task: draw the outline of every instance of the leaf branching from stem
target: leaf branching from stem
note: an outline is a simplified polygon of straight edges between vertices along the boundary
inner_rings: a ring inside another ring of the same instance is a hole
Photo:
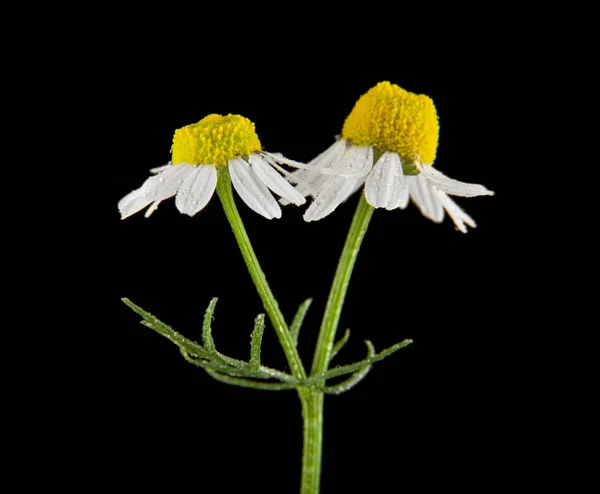
[[[300,379],[281,371],[261,365],[261,347],[265,324],[265,314],[260,314],[255,318],[254,329],[251,335],[250,358],[248,362],[224,355],[217,350],[212,334],[212,324],[217,298],[212,299],[204,315],[202,331],[202,344],[188,339],[126,298],[122,301],[143,318],[141,323],[167,338],[179,347],[182,355],[187,361],[204,369],[211,377],[228,384],[256,389],[277,391],[304,388],[309,388],[329,394],[339,394],[352,388],[362,380],[370,370],[373,363],[381,360],[411,343],[411,340],[405,340],[377,353],[369,340],[365,341],[368,351],[367,358],[352,364],[338,366],[305,379]],[[298,332],[311,301],[309,298],[299,308],[291,328],[296,343]],[[348,329],[343,337],[335,344],[332,355],[337,354],[350,338]],[[327,380],[350,374],[350,377],[334,385],[326,385]]]

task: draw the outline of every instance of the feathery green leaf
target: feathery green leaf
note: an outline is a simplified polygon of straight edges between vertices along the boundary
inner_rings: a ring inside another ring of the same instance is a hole
[[[335,357],[344,346],[347,342],[350,336],[350,330],[348,329],[347,328],[342,338],[335,343],[332,349],[332,352],[330,358],[330,362]]]
[[[320,381],[321,381],[358,371],[378,361],[382,360],[388,356],[412,343],[412,340],[406,339],[401,342],[394,345],[373,356],[352,364],[338,366],[310,377],[303,383],[308,386],[318,383]],[[366,344],[369,345],[370,342]]]
[[[303,322],[307,312],[312,302],[312,298],[308,298],[301,304],[298,309],[290,326],[290,332],[294,343],[297,347],[299,334]]]
[[[254,329],[251,335],[250,363],[253,367],[254,366],[258,368],[260,365],[261,350],[262,340],[263,335],[265,326],[264,320],[265,318],[265,314],[259,314],[255,319]]]
[[[250,388],[264,390],[274,391],[295,389],[297,387],[291,384],[277,383],[268,383],[240,378],[224,374],[209,368],[205,368],[206,371],[210,376],[219,381],[227,384]]]
[[[216,352],[216,349],[212,335],[212,326],[213,316],[217,300],[217,297],[213,297],[205,312],[203,322],[203,326],[202,337],[204,348],[209,352]]]

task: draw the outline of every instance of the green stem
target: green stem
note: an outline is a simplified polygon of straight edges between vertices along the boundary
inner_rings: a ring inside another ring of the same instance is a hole
[[[341,313],[354,265],[364,237],[366,233],[374,208],[367,203],[362,192],[342,251],[332,285],[322,322],[313,360],[311,375],[319,374],[326,371],[330,361],[336,333]]]
[[[330,292],[324,315],[316,348],[311,375],[319,374],[326,371],[330,362],[337,328],[349,282],[356,259],[374,209],[365,200],[362,193],[341,254]],[[302,405],[303,421],[304,429],[301,494],[319,494],[322,455],[324,402],[324,395],[322,391],[312,391],[299,392]]]
[[[303,428],[303,448],[302,463],[301,494],[318,494],[320,490],[320,482],[322,462],[323,422],[324,400],[324,393],[321,391],[305,391],[299,393],[302,406]]]
[[[225,167],[219,167],[219,173],[217,185],[217,192],[238,244],[247,267],[282,347],[293,375],[300,380],[306,378],[306,374],[295,345],[292,336],[261,268],[234,201],[230,177],[228,171]]]
[[[306,374],[295,345],[294,338],[288,327],[268,284],[252,247],[233,198],[231,181],[226,169],[222,167],[219,171],[217,187],[218,194],[250,274],[284,351],[293,374],[297,379],[306,379]],[[315,352],[311,375],[315,375],[326,371],[330,361],[338,323],[353,268],[364,236],[374,209],[368,205],[361,195],[338,265],[325,311]],[[322,460],[324,394],[323,390],[297,388],[302,407],[303,427],[303,442],[301,494],[319,494]]]

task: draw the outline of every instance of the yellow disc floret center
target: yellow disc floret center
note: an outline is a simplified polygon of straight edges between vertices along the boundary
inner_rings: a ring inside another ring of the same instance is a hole
[[[433,101],[429,97],[412,93],[388,82],[381,82],[360,97],[343,125],[342,136],[358,146],[367,145],[398,153],[401,158],[419,161],[424,164],[432,164],[435,159],[439,134],[439,126],[437,114]]]
[[[180,163],[214,165],[221,166],[237,156],[249,155],[261,149],[261,144],[255,131],[255,124],[245,117],[229,114],[225,116],[216,114],[211,114],[194,124],[189,125],[176,130],[174,136],[171,150],[173,164]]]

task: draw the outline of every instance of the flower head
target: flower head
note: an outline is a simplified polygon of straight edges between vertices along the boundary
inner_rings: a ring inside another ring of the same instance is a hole
[[[205,164],[210,162],[216,166],[227,165],[229,161],[239,156],[248,156],[260,150],[261,144],[255,130],[255,124],[248,119],[239,115],[230,115],[224,116],[216,114],[212,114],[205,117],[197,123],[180,128],[175,131],[171,150],[173,163]]]
[[[357,146],[372,146],[397,154],[403,158],[413,158],[417,156],[425,163],[431,163],[435,160],[438,143],[439,127],[437,113],[432,100],[428,96],[415,94],[387,82],[381,82],[359,98],[345,122],[342,131],[342,137]]]
[[[374,207],[391,210],[397,208],[404,209],[411,198],[425,216],[436,222],[442,222],[445,210],[452,219],[459,230],[466,233],[466,225],[474,227],[476,222],[449,198],[448,194],[468,197],[494,194],[483,186],[456,181],[446,176],[431,166],[436,156],[439,133],[438,117],[433,101],[427,96],[414,94],[388,82],[381,82],[361,96],[344,122],[341,137],[332,146],[308,163],[307,168],[296,171],[299,191],[306,195],[311,195],[315,198],[303,216],[306,221],[318,220],[328,215],[354,192],[364,185],[365,200]]]
[[[152,204],[144,216],[149,217],[162,200],[176,195],[175,203],[180,212],[192,216],[204,208],[214,193],[218,178],[217,168],[227,167],[234,188],[250,208],[269,219],[281,217],[281,209],[270,191],[299,206],[305,202],[304,196],[279,174],[290,175],[278,163],[282,163],[294,166],[303,166],[278,154],[271,154],[261,149],[261,144],[255,131],[255,124],[248,119],[239,115],[225,115],[212,114],[195,123],[176,130],[171,150],[172,160],[168,165],[150,170],[157,174],[147,179],[142,186],[122,198],[118,205],[121,217],[125,218]]]

